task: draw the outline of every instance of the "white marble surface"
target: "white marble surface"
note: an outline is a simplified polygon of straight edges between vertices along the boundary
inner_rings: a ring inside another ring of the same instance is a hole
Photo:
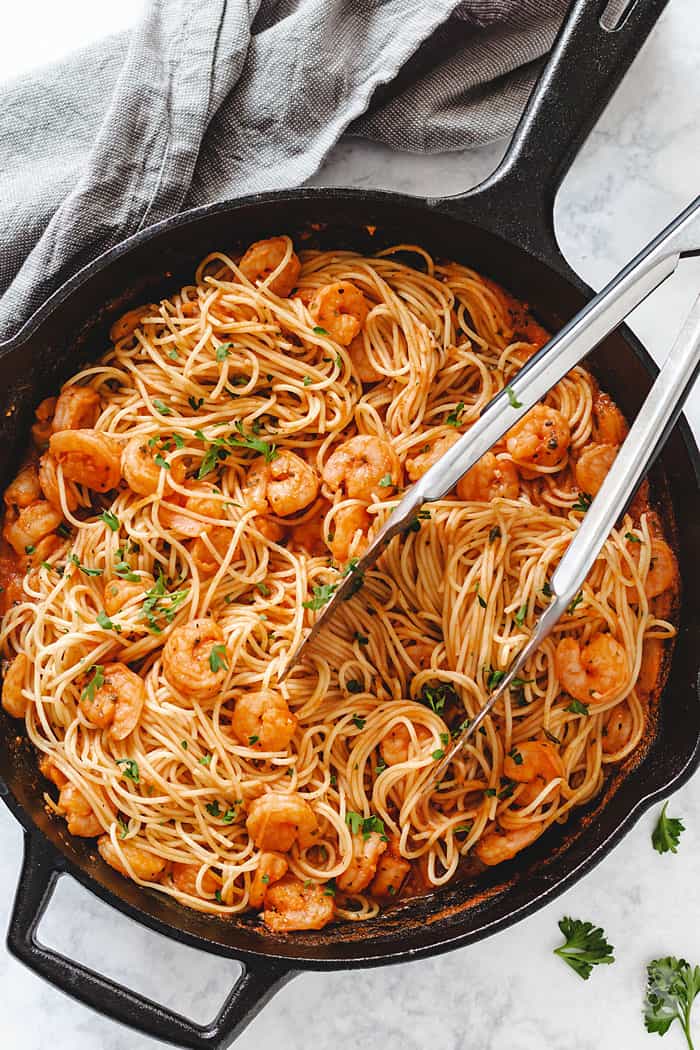
[[[523,923],[481,944],[434,959],[381,970],[303,975],[287,986],[239,1039],[238,1050],[338,1050],[382,1045],[389,1050],[423,1050],[428,1046],[488,1050],[652,1050],[657,1039],[644,1033],[640,1012],[646,960],[674,952],[700,964],[700,778],[696,778],[673,799],[671,812],[683,815],[688,826],[678,856],[657,856],[648,841],[655,814],[646,815],[613,854],[563,897]],[[597,288],[668,219],[697,193],[700,170],[699,14],[697,0],[673,0],[570,173],[556,203],[557,229],[566,258]],[[114,913],[65,878],[40,929],[43,940],[201,1021],[213,1016],[236,971],[233,964],[167,942]],[[150,1050],[160,1045],[99,1017],[63,996],[24,969],[0,946],[0,1047],[39,1050],[52,1046],[74,1050]],[[128,23],[140,6],[139,0],[110,5],[78,0],[39,0],[31,17],[25,4],[4,11],[0,53],[0,79]],[[432,193],[462,190],[492,168],[502,149],[496,148],[467,156],[400,157],[360,141],[341,142],[314,183],[377,186]],[[700,285],[700,261],[693,261],[636,313],[631,322],[658,361],[662,359]],[[617,949],[617,962],[582,982],[550,952],[558,941],[557,920],[565,913],[601,922]],[[0,807],[0,928],[5,929],[20,865],[21,834],[4,807]],[[688,409],[696,431],[700,433],[700,389]],[[685,1046],[679,1029],[663,1039],[666,1050]],[[700,1006],[694,1028],[700,1042]]]

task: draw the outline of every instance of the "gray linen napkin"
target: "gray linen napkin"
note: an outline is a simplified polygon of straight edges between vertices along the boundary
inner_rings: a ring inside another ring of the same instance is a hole
[[[8,338],[61,283],[98,254],[138,230],[189,206],[299,184],[312,175],[343,132],[366,136],[405,151],[457,151],[510,133],[568,5],[567,0],[236,0],[150,0],[139,24],[129,33],[119,34],[6,85],[0,92],[0,339]]]

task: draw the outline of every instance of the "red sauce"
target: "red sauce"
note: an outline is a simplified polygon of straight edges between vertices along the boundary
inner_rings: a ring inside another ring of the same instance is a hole
[[[26,559],[21,559],[10,545],[4,539],[0,539],[0,588],[0,614],[4,615],[16,601],[21,600],[23,595],[22,584],[26,568]]]

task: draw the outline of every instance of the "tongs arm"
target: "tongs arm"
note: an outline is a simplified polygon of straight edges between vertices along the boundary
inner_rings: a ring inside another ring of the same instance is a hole
[[[700,300],[699,296],[599,490],[549,582],[552,595],[551,602],[541,617],[528,641],[475,718],[455,740],[445,757],[431,774],[438,781],[453,758],[477,729],[558,621],[582,587],[606,539],[629,503],[637,487],[666,440],[700,371]]]

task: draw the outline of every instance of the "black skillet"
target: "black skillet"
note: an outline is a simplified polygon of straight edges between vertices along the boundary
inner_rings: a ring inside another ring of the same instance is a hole
[[[100,860],[90,842],[68,839],[63,822],[48,818],[41,801],[43,789],[30,748],[17,734],[17,724],[2,716],[0,727],[0,794],[25,831],[25,857],[8,937],[9,950],[47,980],[102,1013],[160,1039],[198,1050],[226,1047],[281,985],[299,970],[371,966],[415,958],[469,944],[519,920],[559,894],[604,857],[651,803],[678,787],[696,769],[700,756],[700,708],[697,689],[700,642],[700,589],[687,586],[680,611],[681,627],[656,726],[643,759],[605,789],[603,797],[563,828],[557,828],[509,864],[426,897],[406,901],[371,922],[286,937],[262,931],[253,918],[225,922],[198,914],[124,879]],[[530,304],[545,325],[555,330],[593,294],[567,266],[554,237],[552,215],[555,192],[571,161],[666,4],[666,0],[637,0],[616,29],[600,27],[606,0],[576,0],[505,159],[494,175],[476,189],[454,198],[425,200],[390,193],[327,189],[283,191],[193,210],[135,235],[75,275],[33,317],[15,339],[0,348],[0,434],[3,438],[2,485],[8,481],[26,444],[32,409],[83,363],[105,350],[110,321],[130,305],[156,299],[190,280],[198,259],[210,251],[281,232],[313,238],[301,243],[351,247],[370,252],[390,243],[414,241],[438,255],[463,262],[499,281]],[[245,970],[211,1025],[199,1026],[38,943],[35,932],[59,874],[66,871],[117,909],[171,938],[242,962]],[[682,577],[693,579],[700,542],[699,454],[685,422],[678,424],[652,476],[653,494],[674,512]],[[634,416],[656,371],[651,359],[629,330],[622,328],[592,356],[591,366],[628,415]]]

